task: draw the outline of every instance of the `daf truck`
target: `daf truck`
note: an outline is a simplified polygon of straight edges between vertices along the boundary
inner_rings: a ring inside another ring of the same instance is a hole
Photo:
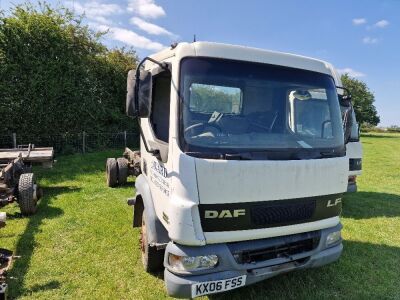
[[[343,251],[340,218],[343,194],[348,190],[349,162],[347,147],[351,135],[353,111],[348,91],[339,85],[334,67],[327,62],[307,57],[246,47],[207,42],[178,43],[167,49],[143,59],[135,70],[129,71],[127,89],[127,115],[137,118],[140,132],[140,170],[135,180],[136,196],[127,202],[133,206],[133,227],[141,227],[141,252],[144,269],[149,272],[163,270],[167,293],[173,297],[192,298],[243,287],[289,271],[319,267],[336,261]]]

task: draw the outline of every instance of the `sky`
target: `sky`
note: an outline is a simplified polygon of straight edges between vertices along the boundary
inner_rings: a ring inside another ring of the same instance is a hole
[[[352,76],[365,82],[374,94],[376,99],[375,105],[381,118],[380,126],[400,125],[400,57],[400,1],[392,0],[347,1],[343,0],[330,1],[306,0],[301,1],[291,0],[249,0],[245,1],[225,0],[47,0],[48,3],[66,6],[80,14],[85,13],[87,24],[94,30],[108,30],[108,34],[102,40],[108,47],[121,46],[132,46],[142,58],[163,48],[174,42],[192,42],[195,34],[198,41],[208,41],[242,45],[309,56],[330,62],[342,73],[347,72]],[[0,8],[6,11],[25,0],[0,0]]]

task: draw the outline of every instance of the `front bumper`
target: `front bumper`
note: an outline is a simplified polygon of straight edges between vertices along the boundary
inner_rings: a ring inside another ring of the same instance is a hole
[[[318,267],[336,261],[341,255],[343,248],[341,241],[331,247],[327,248],[325,244],[327,235],[332,232],[341,230],[342,225],[338,224],[337,226],[319,231],[320,237],[318,244],[313,250],[296,254],[290,256],[276,258],[249,264],[245,263],[239,264],[235,259],[232,253],[232,247],[226,243],[209,245],[200,247],[193,247],[185,246],[169,243],[166,250],[166,257],[164,262],[165,268],[164,278],[168,294],[178,298],[192,298],[192,285],[198,283],[227,279],[243,275],[247,275],[245,285],[249,285],[280,274],[295,270],[307,268]],[[183,274],[174,273],[173,270],[168,269],[167,257],[169,253],[192,256],[211,254],[217,254],[219,258],[218,266],[212,269]],[[260,246],[260,242],[265,244],[266,246],[284,242],[288,244],[295,240],[299,240],[299,235],[295,235],[252,241],[248,241],[235,243],[235,247],[250,249]]]

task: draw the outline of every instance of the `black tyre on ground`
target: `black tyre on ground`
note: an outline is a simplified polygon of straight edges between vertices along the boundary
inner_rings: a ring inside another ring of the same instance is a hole
[[[107,186],[109,187],[113,187],[117,186],[118,182],[118,171],[117,160],[114,158],[108,158],[106,164],[106,172]]]
[[[117,158],[118,172],[118,184],[121,185],[126,184],[128,175],[128,161],[126,158],[120,157],[122,158]]]
[[[148,234],[146,224],[146,220],[145,211],[144,209],[142,215],[141,238],[141,254],[143,266],[145,271],[149,273],[155,273],[163,270],[163,265],[165,250],[163,249],[159,250],[155,247],[149,245],[148,240]]]
[[[38,190],[35,177],[33,173],[25,173],[20,176],[18,187],[18,201],[22,215],[31,215],[35,213],[37,208],[38,194],[37,192]]]

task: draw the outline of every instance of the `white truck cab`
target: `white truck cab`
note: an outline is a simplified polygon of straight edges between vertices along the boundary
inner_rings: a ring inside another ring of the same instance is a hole
[[[144,59],[128,76],[127,114],[138,118],[141,132],[141,173],[136,180],[136,196],[128,202],[134,206],[134,226],[142,226],[141,242],[144,267],[148,272],[165,268],[164,277],[168,294],[177,297],[193,297],[220,292],[248,285],[291,270],[321,266],[337,260],[342,251],[340,214],[343,194],[348,190],[349,158],[346,154],[346,144],[351,126],[351,104],[348,97],[338,92],[338,82],[333,67],[326,62],[301,56],[245,47],[205,42],[179,44]]]

